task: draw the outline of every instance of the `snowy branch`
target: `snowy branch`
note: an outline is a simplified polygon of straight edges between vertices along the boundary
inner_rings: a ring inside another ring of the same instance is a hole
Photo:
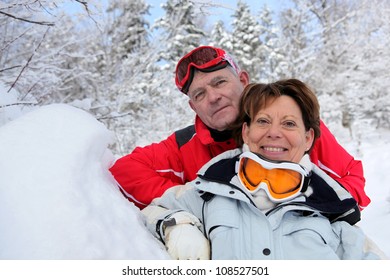
[[[50,26],[54,26],[55,24],[52,22],[39,21],[35,21],[19,17],[13,15],[2,11],[0,11],[0,14],[2,14],[9,17],[26,22],[34,24]]]
[[[26,105],[35,105],[38,103],[34,102],[16,102],[16,103],[1,105],[0,104],[0,109],[7,107],[15,106]]]
[[[9,89],[8,91],[9,93],[16,84],[24,71],[29,65],[34,55],[40,47],[46,36],[50,27],[48,27],[45,33],[41,39],[41,40],[36,48],[27,61],[27,62],[24,66],[20,72],[18,76],[14,82]]]

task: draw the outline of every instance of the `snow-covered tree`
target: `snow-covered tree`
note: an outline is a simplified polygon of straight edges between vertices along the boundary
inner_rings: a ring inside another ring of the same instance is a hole
[[[308,20],[308,14],[306,10],[292,8],[288,8],[280,12],[280,28],[281,32],[279,36],[280,47],[284,57],[284,63],[283,68],[284,76],[305,79],[310,75],[310,65],[314,64],[315,58],[315,51],[312,49],[315,47],[315,43],[309,40],[310,34],[314,34],[308,30],[307,24]]]
[[[353,135],[353,125],[363,119],[374,120],[376,115],[381,115],[381,120],[388,110],[377,103],[381,91],[386,97],[388,91],[381,86],[383,82],[389,80],[389,76],[380,65],[386,65],[387,57],[382,55],[389,51],[384,47],[388,42],[388,36],[376,36],[380,34],[385,34],[384,28],[389,24],[385,22],[388,17],[384,12],[389,10],[389,4],[375,1],[313,1],[298,1],[300,7],[307,10],[312,17],[311,23],[316,27],[309,29],[314,31],[311,35],[311,49],[316,57],[310,66],[310,83],[318,90],[318,94],[329,95],[334,102],[322,103],[322,111],[326,114],[334,116],[334,112],[339,112],[338,119],[333,119],[349,129]],[[372,113],[375,107],[381,107],[380,114]],[[334,106],[339,103],[339,108]]]
[[[146,4],[144,0],[123,1],[119,0],[110,0],[107,12],[112,18],[112,22],[108,28],[108,34],[111,39],[111,42],[114,47],[113,52],[117,52],[120,60],[124,58],[130,53],[148,44],[149,30],[149,24],[145,18],[145,16],[150,14],[149,10],[151,5]]]
[[[248,4],[241,0],[237,2],[237,8],[232,16],[233,17],[232,28],[233,26],[232,35],[232,49],[229,50],[239,62],[240,66],[248,72],[252,78],[252,80],[259,81],[264,72],[262,63],[265,58],[266,53],[264,51],[261,47],[264,43],[260,39],[264,32],[264,28],[260,25],[252,14]]]
[[[0,48],[0,78],[6,86],[19,92],[21,101],[25,100],[26,96],[33,96],[39,104],[46,104],[54,102],[66,102],[76,96],[82,91],[88,91],[90,84],[93,80],[91,74],[78,67],[78,63],[71,63],[89,56],[88,52],[82,47],[85,37],[80,38],[76,26],[79,21],[75,21],[68,14],[61,12],[61,8],[65,1],[22,1],[11,0],[1,5],[0,14],[1,28],[4,35]],[[92,19],[88,4],[73,3],[80,6],[85,16]]]
[[[232,42],[233,44],[232,34],[227,31],[225,27],[225,23],[221,20],[218,20],[214,25],[211,31],[210,40],[210,44],[227,50],[232,50],[233,48]]]
[[[259,46],[259,51],[262,55],[263,59],[261,63],[263,71],[259,73],[263,75],[257,78],[261,81],[266,81],[270,82],[290,76],[285,72],[286,64],[286,60],[285,53],[282,52],[280,36],[279,28],[276,25],[272,17],[272,13],[269,8],[265,5],[259,14],[259,23],[262,28],[262,34],[260,38],[263,43]]]
[[[176,63],[184,53],[200,45],[206,35],[201,26],[200,14],[197,7],[193,1],[189,0],[167,0],[167,2],[161,5],[165,13],[163,17],[156,20],[153,28],[161,32],[164,43],[160,49],[161,59],[169,63],[171,62]]]

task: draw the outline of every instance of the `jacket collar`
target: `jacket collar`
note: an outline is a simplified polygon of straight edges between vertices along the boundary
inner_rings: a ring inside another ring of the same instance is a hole
[[[360,211],[356,202],[347,190],[337,182],[331,178],[323,171],[313,164],[310,184],[305,194],[290,201],[278,205],[276,209],[288,205],[305,206],[313,210],[318,211],[325,216],[332,222],[340,220],[353,224],[357,223],[360,219]],[[243,150],[238,148],[221,154],[210,161],[199,170],[198,176],[205,180],[231,186],[239,180],[232,180],[236,175],[235,167],[239,156]],[[242,189],[242,185],[235,185],[236,188]]]
[[[195,130],[198,137],[203,145],[209,145],[215,142],[211,135],[211,134],[208,128],[200,118],[196,115],[195,120]]]

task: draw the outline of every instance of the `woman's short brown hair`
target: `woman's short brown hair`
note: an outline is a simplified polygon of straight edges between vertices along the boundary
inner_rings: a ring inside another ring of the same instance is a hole
[[[239,109],[239,113],[237,121],[233,125],[233,136],[239,147],[243,146],[242,131],[242,125],[246,122],[249,126],[257,113],[262,109],[266,107],[268,102],[283,95],[290,96],[298,105],[302,113],[302,118],[307,132],[311,127],[314,131],[314,141],[320,136],[320,127],[319,104],[316,96],[312,90],[304,83],[296,79],[286,79],[267,84],[259,83],[251,83],[246,86],[241,97]]]

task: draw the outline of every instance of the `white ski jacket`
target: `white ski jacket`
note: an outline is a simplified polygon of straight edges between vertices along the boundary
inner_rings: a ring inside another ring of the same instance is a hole
[[[153,234],[164,242],[164,237],[161,233],[162,225],[167,221],[171,222],[170,218],[172,214],[181,211],[186,211],[196,216],[202,225],[200,229],[210,242],[211,252],[210,259],[348,259],[379,259],[383,257],[380,251],[366,245],[371,244],[363,232],[354,224],[360,220],[360,212],[356,202],[346,190],[313,164],[310,186],[310,191],[288,202],[280,204],[266,212],[258,209],[255,205],[251,195],[242,187],[237,178],[235,167],[241,150],[237,149],[222,154],[212,160],[200,170],[196,179],[183,186],[174,187],[166,191],[162,197],[156,199],[143,211],[147,216],[147,226]]]

